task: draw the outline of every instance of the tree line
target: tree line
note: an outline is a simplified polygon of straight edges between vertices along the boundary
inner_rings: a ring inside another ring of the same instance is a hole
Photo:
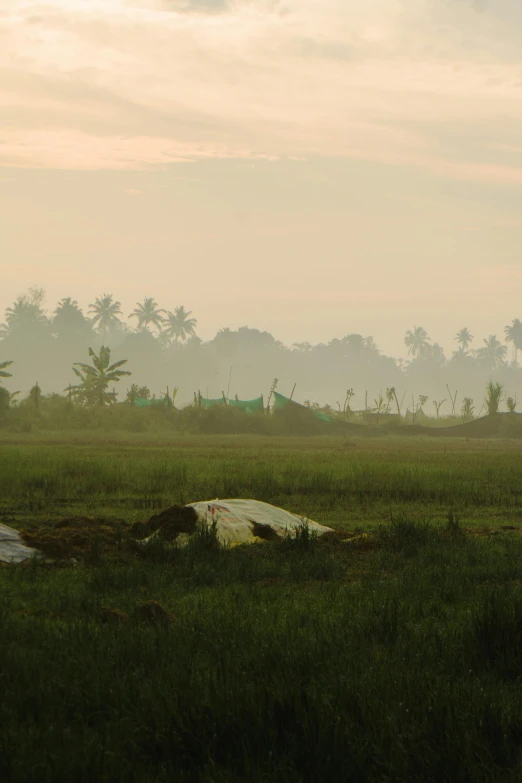
[[[522,390],[522,372],[518,362],[518,353],[522,348],[522,320],[515,318],[503,328],[503,341],[494,334],[476,341],[468,327],[462,327],[455,333],[455,350],[448,357],[421,325],[405,331],[404,342],[408,352],[406,360],[385,355],[379,349],[373,337],[354,333],[319,344],[304,342],[285,345],[268,332],[245,326],[238,329],[221,328],[212,340],[202,341],[197,334],[197,318],[183,306],[163,309],[154,297],[146,297],[125,317],[120,302],[110,293],[102,294],[89,304],[86,314],[72,296],[62,299],[51,312],[46,312],[44,290],[33,288],[22,294],[6,309],[4,321],[0,326],[0,378],[8,367],[16,379],[16,386],[25,393],[37,383],[47,391],[61,393],[74,385],[82,360],[90,349],[98,355],[102,347],[111,349],[117,362],[127,360],[133,376],[133,383],[159,392],[168,385],[178,387],[180,400],[189,403],[198,388],[205,397],[236,393],[245,400],[265,392],[274,375],[280,378],[280,392],[288,394],[296,386],[296,397],[313,405],[329,404],[335,409],[343,409],[347,389],[352,390],[354,399],[351,407],[380,409],[387,405],[387,392],[393,388],[406,407],[425,406],[419,399],[426,397],[432,401],[437,416],[455,408],[448,395],[448,387],[459,392],[459,400],[482,398],[485,385],[490,381],[499,382],[513,400]],[[15,391],[11,378],[4,376],[4,383]]]

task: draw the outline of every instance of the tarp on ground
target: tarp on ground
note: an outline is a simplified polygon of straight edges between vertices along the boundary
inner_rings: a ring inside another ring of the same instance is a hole
[[[211,408],[217,406],[223,406],[226,404],[224,398],[222,397],[215,399],[210,399],[202,397],[200,399],[200,406],[204,408]]]
[[[247,413],[251,413],[257,411],[264,411],[264,403],[262,395],[261,397],[248,401],[231,399],[227,403],[232,407],[239,408]]]
[[[274,392],[275,409],[282,409],[287,408],[290,406],[303,409],[305,411],[307,411],[315,417],[323,421],[329,422],[333,421],[333,418],[322,412],[300,404],[284,396],[277,392]]]
[[[138,397],[134,397],[134,405],[137,407],[155,407],[159,406],[164,407],[169,407],[171,401],[166,397],[158,399],[149,399]]]
[[[279,393],[274,391],[274,402],[275,408],[282,408],[286,407],[290,404],[291,405],[297,405],[299,404]],[[305,406],[300,406],[303,407]]]
[[[28,547],[24,544],[18,531],[0,523],[0,562],[15,564],[23,562],[38,554],[37,550]]]
[[[207,525],[216,522],[216,533],[219,541],[226,545],[235,545],[262,541],[270,537],[284,538],[286,536],[295,537],[297,531],[302,528],[303,524],[307,525],[310,532],[321,535],[327,532],[333,532],[332,529],[307,518],[299,516],[283,509],[261,501],[249,499],[218,499],[210,501],[204,501],[190,504],[196,511],[200,522]]]
[[[246,499],[216,499],[188,504],[196,512],[197,520],[194,524],[194,533],[199,526],[216,524],[216,533],[218,540],[222,545],[229,546],[262,542],[272,539],[281,539],[287,536],[294,538],[303,525],[307,525],[310,532],[318,536],[333,530],[314,521],[261,501]],[[42,553],[25,545],[19,532],[0,523],[0,563],[18,564]],[[169,539],[182,546],[187,543],[193,533],[180,532]],[[157,530],[141,542],[144,543],[161,534],[161,530]]]

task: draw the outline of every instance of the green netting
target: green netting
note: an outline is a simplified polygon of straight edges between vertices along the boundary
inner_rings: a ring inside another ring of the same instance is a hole
[[[251,400],[247,401],[239,400],[229,400],[229,405],[232,407],[238,408],[248,413],[251,413],[257,411],[264,411],[264,403],[262,395],[261,397]]]
[[[318,418],[323,421],[329,422],[334,421],[332,417],[320,411],[313,411],[314,415]]]
[[[134,399],[134,403],[136,407],[145,407],[164,406],[168,407],[170,401],[166,398],[154,399],[150,399],[135,397]]]
[[[302,405],[284,396],[277,392],[274,392],[275,408],[278,409],[286,407],[290,405],[298,407],[310,412],[315,417],[323,421],[329,422],[333,421],[333,418],[324,413]]]
[[[274,392],[274,396],[275,406],[277,408],[285,407],[287,405],[292,403],[295,404],[293,401],[277,392]]]
[[[216,399],[209,399],[201,397],[200,400],[200,406],[204,408],[209,408],[220,405],[223,406],[225,402],[223,397]]]

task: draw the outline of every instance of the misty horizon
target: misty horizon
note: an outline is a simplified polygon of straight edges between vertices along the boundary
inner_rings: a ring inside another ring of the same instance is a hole
[[[479,412],[488,380],[498,380],[513,399],[522,397],[522,370],[516,358],[522,347],[522,323],[518,318],[506,324],[498,336],[479,337],[463,326],[455,334],[449,356],[420,324],[403,330],[404,359],[390,356],[380,349],[378,335],[353,332],[317,344],[299,340],[288,346],[269,331],[245,325],[235,330],[223,325],[209,341],[198,336],[198,313],[181,306],[168,311],[152,298],[141,299],[130,313],[110,294],[98,296],[85,313],[72,296],[46,308],[44,289],[34,287],[17,298],[5,311],[5,323],[1,324],[0,361],[12,361],[12,377],[4,380],[6,388],[26,395],[37,381],[44,394],[63,393],[74,381],[74,366],[89,362],[88,350],[106,345],[111,351],[111,361],[126,361],[125,371],[131,373],[114,388],[120,402],[133,383],[146,387],[157,396],[178,387],[177,405],[191,404],[196,391],[209,398],[238,396],[249,400],[267,394],[274,377],[279,379],[278,391],[287,396],[295,389],[294,400],[341,408],[347,390],[352,388],[354,407],[373,407],[388,388],[396,387],[399,394],[406,397],[405,407],[415,404],[420,394],[429,398],[427,413],[435,414],[431,407],[444,400],[442,415],[448,415],[449,397],[457,390],[461,399],[472,396]]]

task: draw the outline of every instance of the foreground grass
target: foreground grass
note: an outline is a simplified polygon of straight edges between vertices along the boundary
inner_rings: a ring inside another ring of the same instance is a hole
[[[113,561],[96,541],[84,563],[63,568],[32,563],[27,568],[0,568],[0,781],[188,781],[196,783],[367,781],[518,781],[522,779],[522,538],[517,531],[486,538],[443,532],[448,516],[469,528],[517,526],[522,516],[521,450],[514,442],[345,441],[338,439],[215,437],[101,439],[76,434],[47,440],[33,435],[0,445],[0,520],[21,529],[53,527],[56,521],[72,515],[115,516],[125,525],[175,503],[218,497],[255,497],[344,530],[374,530],[374,535],[347,543],[306,539],[219,551],[204,537],[182,552],[150,547],[143,558],[126,551]],[[151,600],[160,603],[159,614],[143,611]]]
[[[12,781],[300,781],[517,781],[521,779],[522,701],[522,543],[517,534],[482,539],[451,535],[401,519],[390,528],[359,544],[299,540],[223,551],[202,540],[182,552],[151,548],[145,560],[118,567],[100,557],[98,567],[0,569],[0,680],[0,779]],[[148,619],[138,608],[150,599],[160,602],[168,614]]]

